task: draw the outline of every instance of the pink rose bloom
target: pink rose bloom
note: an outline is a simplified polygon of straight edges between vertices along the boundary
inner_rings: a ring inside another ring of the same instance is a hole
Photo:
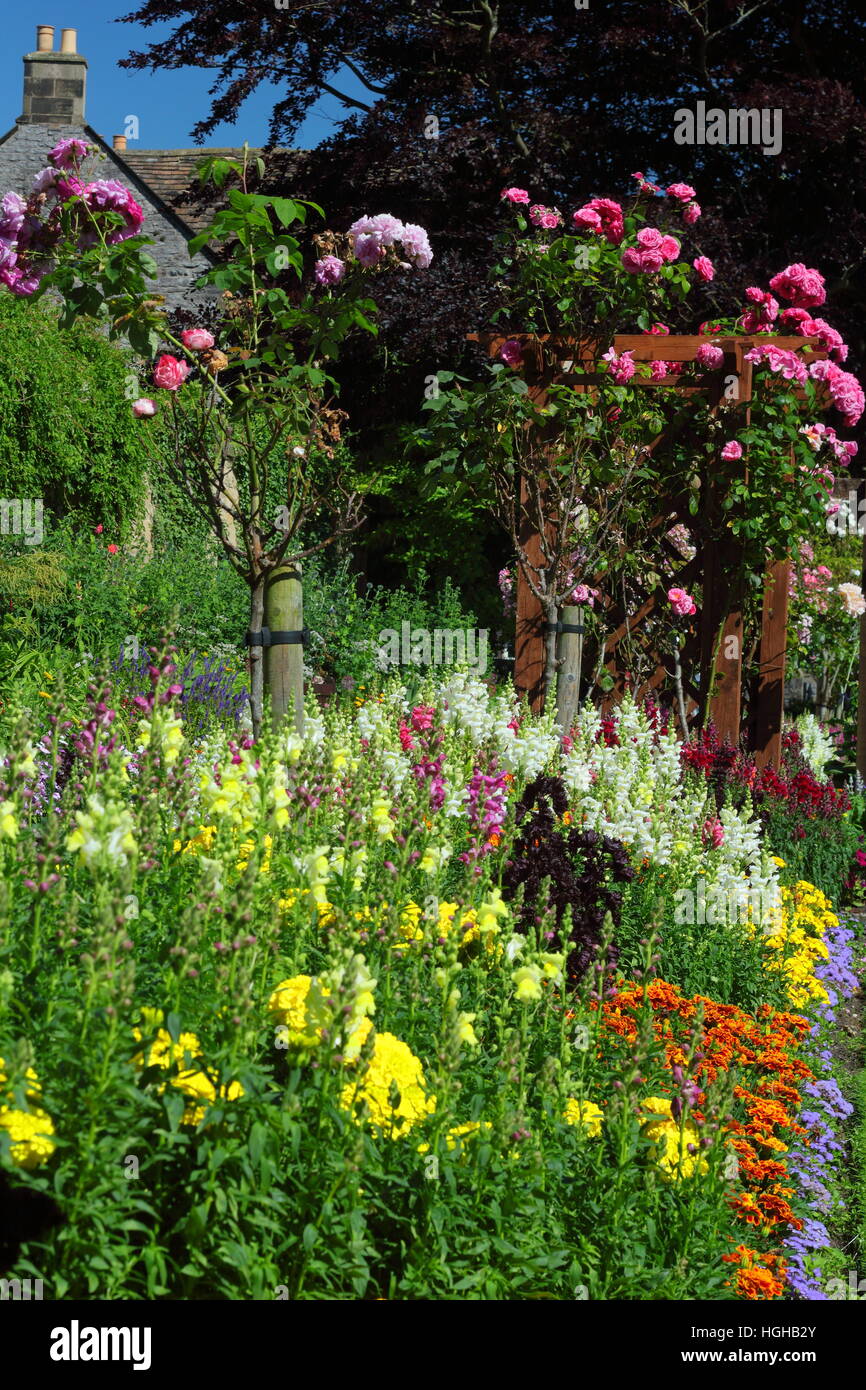
[[[133,402],[132,409],[135,416],[140,417],[149,417],[155,415],[157,409],[153,400],[149,398],[139,398]]]
[[[645,330],[647,334],[659,336],[668,336],[670,333],[670,329],[665,325],[659,322],[655,322],[649,329]]]
[[[368,219],[368,231],[377,236],[381,244],[386,247],[393,245],[395,241],[402,240],[405,228],[402,222],[391,214],[386,212],[378,214]]]
[[[663,263],[663,258],[657,250],[649,248],[640,249],[628,248],[622,255],[621,264],[628,273],[653,273],[658,271]]]
[[[744,355],[744,359],[757,365],[766,360],[771,370],[782,375],[785,380],[795,380],[799,384],[804,384],[808,375],[805,363],[794,353],[770,344],[761,344],[754,347]]]
[[[721,457],[728,461],[741,459],[744,450],[738,441],[734,440],[727,442],[721,452]]]
[[[846,427],[852,427],[857,424],[864,410],[864,394],[856,378],[828,359],[824,359],[812,363],[808,369],[808,375],[814,380],[826,382],[834,405],[841,412]]]
[[[215,339],[209,331],[199,328],[184,330],[181,335],[181,340],[184,346],[193,351],[203,351],[214,346]]]
[[[80,139],[73,137],[61,140],[48,154],[49,161],[56,169],[77,169],[89,151],[86,143]]]
[[[530,195],[526,190],[515,187],[511,187],[502,191],[501,198],[516,204],[528,204],[530,200]]]
[[[689,226],[694,225],[701,215],[701,210],[700,205],[696,202],[690,202],[683,210],[683,221]]]
[[[328,255],[315,262],[314,273],[317,283],[321,285],[330,285],[338,283],[343,277],[345,272],[345,264],[339,257]]]
[[[186,379],[189,373],[190,368],[188,363],[164,353],[158,360],[154,368],[153,377],[154,384],[158,387],[176,392]]]
[[[820,565],[817,567],[816,574],[826,579],[832,579],[832,572],[826,565]]]
[[[666,189],[667,195],[683,202],[688,202],[696,197],[696,190],[688,185],[683,183],[674,183]]]
[[[0,238],[0,270],[12,268],[16,266],[17,258],[17,253],[12,242],[6,239]]]
[[[693,267],[701,279],[705,282],[713,281],[715,273],[713,264],[706,256],[700,256],[693,261]]]
[[[586,585],[582,583],[576,586],[569,597],[569,603],[574,604],[587,604],[592,608],[594,605],[594,592]]]
[[[799,326],[810,318],[807,310],[796,308],[790,308],[782,311],[780,319],[785,326],[799,331]]]
[[[696,353],[696,363],[703,368],[712,370],[721,367],[724,361],[724,352],[719,346],[712,344],[701,344]]]
[[[804,308],[816,307],[824,303],[826,298],[824,277],[816,270],[807,268],[803,263],[794,263],[772,278],[769,283],[770,288],[797,307]]]
[[[418,733],[432,729],[435,711],[433,707],[420,705],[413,708],[410,718],[411,724],[414,730]]]
[[[636,371],[636,365],[633,360],[633,350],[628,350],[619,357],[616,353],[612,346],[603,356],[603,360],[608,361],[610,373],[617,384],[625,384],[633,377]]]
[[[4,195],[0,204],[0,237],[11,241],[15,239],[23,224],[26,211],[26,202],[20,195],[14,192],[9,192]]]
[[[839,333],[821,318],[814,319],[807,317],[801,321],[800,331],[804,336],[816,339],[819,345],[829,350],[829,355],[838,362],[844,362],[847,358],[849,349]]]
[[[522,345],[518,339],[508,339],[502,345],[498,354],[501,360],[508,366],[516,368],[522,365],[523,359]]]
[[[355,236],[353,243],[354,254],[359,263],[366,268],[373,267],[381,261],[386,253],[378,237],[373,233],[362,233]]]
[[[74,197],[80,197],[84,194],[85,184],[75,175],[71,174],[64,177],[56,177],[54,186],[58,201],[65,202]]]
[[[662,360],[655,360],[650,363],[650,378],[657,381],[663,378],[669,374],[668,363]]]
[[[658,229],[651,227],[644,227],[637,234],[637,241],[642,248],[646,249],[658,249],[663,239],[662,234]]]
[[[31,194],[40,194],[54,189],[58,171],[52,167],[45,167],[35,177],[31,186]]]
[[[594,198],[573,214],[573,220],[578,227],[584,227],[594,231],[600,231],[611,245],[619,245],[624,234],[623,212],[621,206],[613,200],[604,198]]]
[[[405,223],[403,227],[399,238],[404,252],[411,264],[417,268],[426,269],[432,263],[433,253],[426,230],[418,224]]]
[[[677,616],[690,616],[696,612],[696,607],[693,600],[686,591],[680,588],[671,588],[667,594],[668,599],[674,611]]]
[[[667,263],[676,259],[679,255],[680,249],[680,244],[673,236],[667,235],[661,239],[657,249],[659,253]]]
[[[542,205],[533,205],[530,209],[530,219],[534,225],[546,229],[554,229],[559,226],[562,220],[561,215],[558,210],[548,208]]]

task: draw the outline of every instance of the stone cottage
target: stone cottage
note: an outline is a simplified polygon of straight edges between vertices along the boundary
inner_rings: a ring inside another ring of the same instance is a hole
[[[191,291],[194,282],[212,262],[205,251],[190,259],[186,243],[207,220],[206,209],[193,209],[189,190],[196,165],[205,155],[224,151],[193,149],[128,151],[126,136],[115,134],[111,145],[85,122],[87,60],[76,51],[77,35],[74,29],[62,29],[60,51],[54,49],[54,27],[38,25],[36,51],[24,56],[23,106],[14,126],[0,138],[0,193],[13,190],[26,196],[35,176],[47,163],[47,152],[61,139],[77,136],[96,146],[105,157],[99,164],[98,178],[114,178],[129,188],[145,213],[144,231],[156,243],[148,249],[159,267],[156,288],[170,308],[195,304],[198,295]],[[94,177],[94,160],[86,166],[86,172]]]

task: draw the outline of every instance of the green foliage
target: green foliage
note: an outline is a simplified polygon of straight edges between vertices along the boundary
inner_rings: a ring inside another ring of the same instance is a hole
[[[0,297],[0,497],[42,498],[46,512],[58,516],[75,511],[89,526],[109,521],[125,535],[141,501],[146,458],[130,407],[129,380],[134,379],[129,360],[94,327],[81,321],[61,330],[46,302],[36,305],[3,293]]]

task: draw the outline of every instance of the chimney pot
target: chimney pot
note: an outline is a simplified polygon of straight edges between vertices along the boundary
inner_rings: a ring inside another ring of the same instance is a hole
[[[117,152],[125,152],[127,147],[127,137],[124,135],[113,135],[113,149]]]
[[[68,54],[76,54],[77,50],[76,46],[77,42],[77,30],[64,28],[61,32],[61,53]]]
[[[53,51],[54,30],[54,26],[40,25],[37,28],[37,52],[48,52]]]

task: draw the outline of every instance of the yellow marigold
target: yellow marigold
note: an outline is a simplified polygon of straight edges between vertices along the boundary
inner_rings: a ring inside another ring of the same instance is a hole
[[[28,1111],[2,1106],[0,1110],[0,1128],[6,1131],[10,1137],[12,1162],[27,1170],[32,1170],[50,1158],[57,1147],[52,1138],[55,1133],[53,1122],[46,1112],[40,1109]]]
[[[594,1103],[589,1101],[570,1098],[566,1104],[564,1115],[566,1122],[571,1125],[578,1125],[585,1130],[588,1137],[597,1137],[601,1131],[603,1120],[603,1111]]]
[[[427,1095],[422,1064],[405,1043],[389,1033],[376,1033],[372,1056],[358,1079],[347,1084],[341,1092],[340,1103],[343,1109],[353,1112],[356,1122],[368,1124],[391,1138],[402,1137],[417,1123],[435,1110],[435,1097]]]

